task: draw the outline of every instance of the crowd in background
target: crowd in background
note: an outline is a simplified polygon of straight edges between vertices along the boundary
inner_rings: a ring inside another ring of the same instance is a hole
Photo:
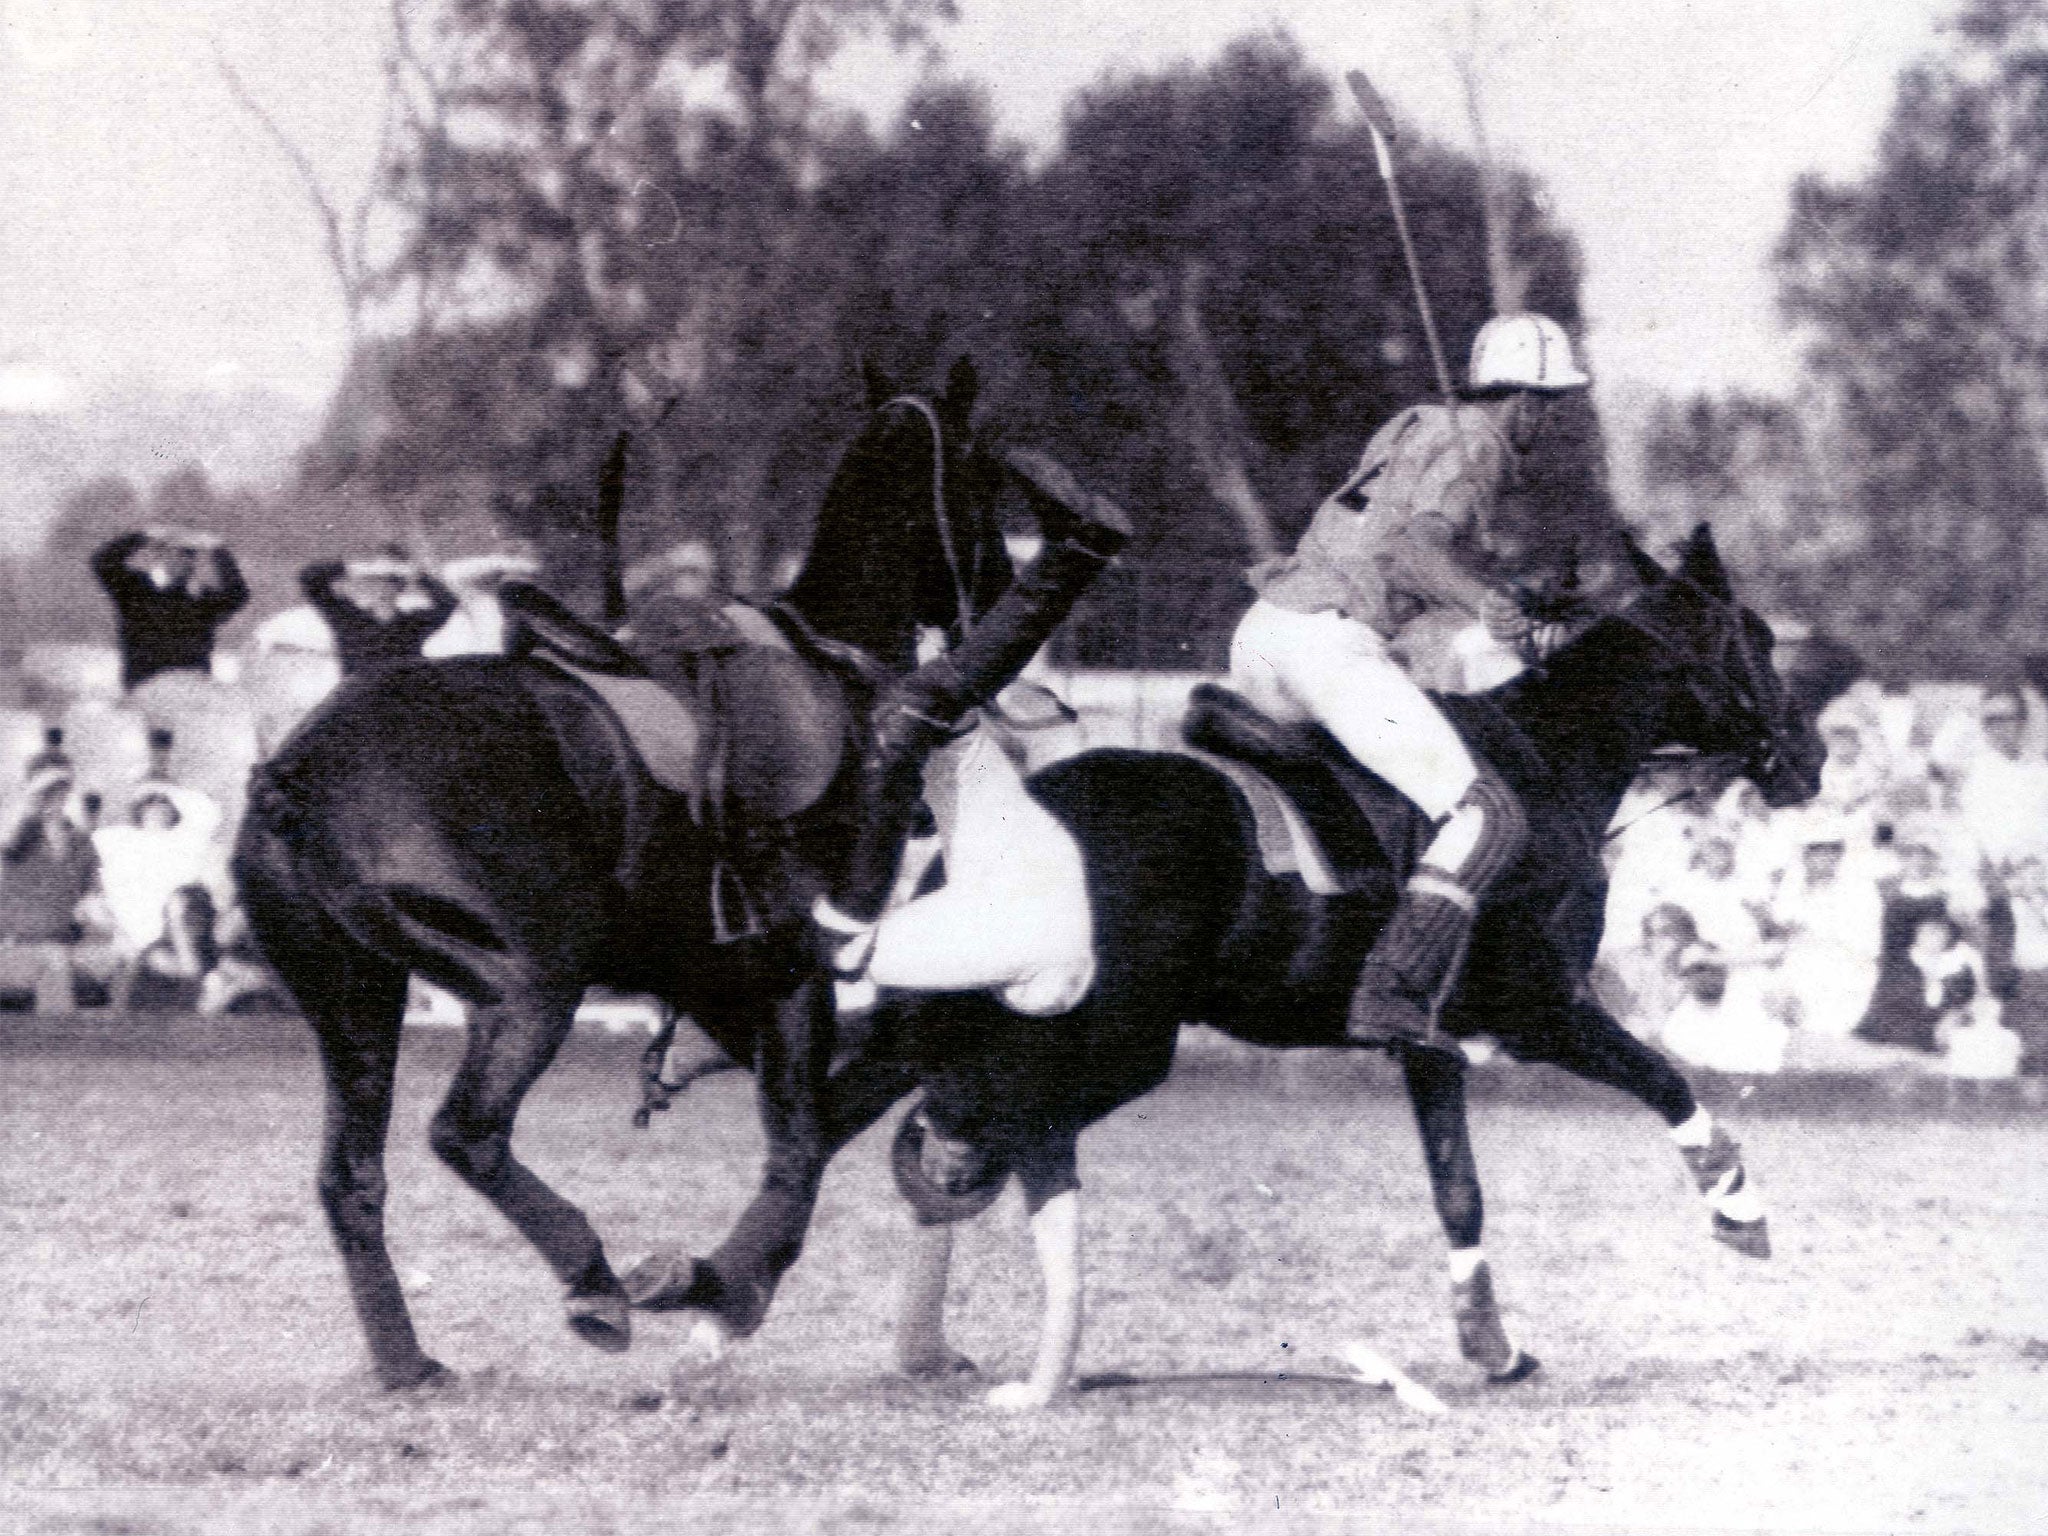
[[[1983,1080],[2048,1069],[2048,706],[2029,689],[1887,688],[1866,678],[1827,705],[1817,723],[1830,752],[1818,799],[1796,810],[1770,811],[1747,781],[1717,782],[1683,759],[1647,770],[1623,804],[1610,839],[1608,921],[1594,988],[1627,1027],[1691,1065],[1730,1072],[1921,1067]],[[538,568],[519,548],[427,569],[389,545],[367,560],[316,562],[300,575],[306,602],[257,626],[252,667],[305,677],[264,707],[261,687],[223,685],[213,652],[218,633],[248,598],[231,552],[205,534],[159,527],[111,541],[92,564],[114,607],[121,654],[120,696],[74,702],[57,725],[40,716],[0,833],[0,994],[51,1012],[94,1004],[217,1011],[282,1003],[247,938],[227,865],[248,767],[338,678],[415,656],[495,651],[503,645],[497,586]],[[687,546],[629,573],[638,596],[659,585],[702,596],[709,569]],[[421,995],[421,1010],[449,1012],[451,1001]]]
[[[1799,809],[1770,811],[1746,780],[1718,786],[1684,763],[1647,774],[1621,808],[1610,844],[1608,921],[1595,989],[1629,1028],[1689,1064],[1733,1072],[1924,1067],[1961,1078],[1994,1079],[2048,1066],[2048,726],[2041,699],[2025,688],[1891,690],[1864,679],[1826,706],[1817,723],[1830,752],[1818,798]]]
[[[210,533],[157,526],[114,538],[93,554],[90,565],[113,608],[119,675],[15,678],[18,707],[0,710],[0,1004],[58,1014],[82,1006],[216,1013],[286,1005],[249,938],[229,868],[249,771],[340,679],[412,658],[494,653],[505,645],[499,587],[540,570],[532,548],[517,543],[429,568],[388,544],[366,559],[318,561],[299,573],[303,603],[266,617],[240,655],[216,655],[219,633],[249,601],[249,591],[231,551]],[[699,597],[710,590],[708,551],[686,543],[627,572],[628,590],[643,602],[662,592]],[[460,1004],[416,982],[409,1017],[459,1024]]]

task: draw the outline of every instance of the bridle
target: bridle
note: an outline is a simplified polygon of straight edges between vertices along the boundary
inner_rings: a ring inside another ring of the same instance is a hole
[[[981,549],[976,547],[971,568],[964,574],[955,542],[946,501],[946,471],[943,429],[936,408],[923,397],[905,394],[892,398],[882,406],[882,410],[905,406],[923,416],[930,430],[932,445],[932,492],[934,516],[955,597],[959,626],[963,637],[973,629],[974,617],[971,593],[980,575]]]
[[[1769,778],[1782,766],[1782,736],[1753,686],[1762,663],[1750,636],[1743,609],[1730,600],[1722,599],[1684,573],[1667,573],[1663,583],[1683,585],[1702,602],[1714,627],[1705,648],[1686,644],[1640,614],[1640,605],[1653,588],[1645,587],[1614,611],[1611,617],[1645,638],[1678,665],[1695,700],[1710,717],[1723,717],[1732,712],[1761,723],[1766,739],[1760,752],[1721,751],[1705,754],[1692,749],[1669,749],[1650,754],[1649,761],[1724,760],[1737,761],[1754,781]],[[1725,706],[1712,699],[1697,675],[1708,667],[1725,683],[1731,696]]]
[[[936,409],[926,398],[902,394],[884,403],[882,410],[905,406],[921,415],[929,426],[933,445],[932,491],[934,515],[955,597],[960,638],[964,640],[976,626],[973,598],[982,574],[983,545],[977,541],[971,562],[964,573],[953,534],[946,499],[946,479],[943,429]],[[1054,696],[1051,715],[1040,719],[1019,719],[992,698],[981,707],[1015,731],[1040,731],[1078,718],[1072,708]]]

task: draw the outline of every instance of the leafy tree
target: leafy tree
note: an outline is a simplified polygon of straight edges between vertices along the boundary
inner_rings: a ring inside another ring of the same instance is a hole
[[[1738,574],[1745,598],[1769,611],[1811,616],[1844,607],[1838,568],[1858,547],[1859,533],[1835,496],[1829,467],[1797,407],[1777,399],[1737,392],[1726,395],[1657,400],[1641,432],[1641,465],[1651,546],[1677,541],[1701,520],[1712,524],[1725,559]]]
[[[1398,409],[1434,392],[1409,281],[1362,125],[1337,113],[1331,86],[1283,35],[1234,42],[1213,65],[1097,84],[1070,106],[1062,145],[1038,186],[1037,252],[1027,269],[1041,275],[1025,342],[1047,399],[1093,401],[1100,450],[1121,461],[1126,485],[1158,509],[1156,535],[1223,556],[1259,556],[1289,542],[1321,495],[1347,470],[1371,430]],[[1417,136],[1403,140],[1403,179],[1431,293],[1447,334],[1467,340],[1491,311],[1479,178],[1471,161]],[[1572,242],[1534,207],[1532,186],[1515,183],[1529,203],[1523,234],[1531,303],[1577,326],[1578,257]],[[1132,434],[1142,443],[1118,452],[1113,440]]]
[[[661,434],[641,472],[654,501],[669,501],[682,477],[693,493],[680,519],[724,544],[736,585],[754,582],[765,505],[776,497],[778,424],[749,419],[770,376],[800,399],[821,371],[799,281],[812,142],[809,74],[851,35],[878,29],[905,43],[953,13],[947,0],[397,0],[396,71],[403,109],[384,189],[403,232],[398,253],[376,280],[387,323],[410,323],[361,359],[374,375],[312,466],[328,482],[365,471],[386,495],[466,482],[466,503],[498,490],[504,523],[549,543],[562,577],[586,565],[596,467],[622,427]],[[684,88],[713,75],[727,87],[723,103],[693,106]]]
[[[1861,532],[1857,548],[1836,570],[1849,618],[1884,650],[1901,649],[1947,667],[1977,665],[1984,648],[2048,644],[2048,604],[2041,595],[2048,508],[2048,7],[2035,0],[1968,0],[1949,25],[1947,48],[1903,72],[1871,173],[1851,184],[1808,177],[1797,184],[1777,259],[1783,309],[1805,334],[1809,368],[1822,393],[1810,418],[1817,432],[1835,437],[1830,471]]]

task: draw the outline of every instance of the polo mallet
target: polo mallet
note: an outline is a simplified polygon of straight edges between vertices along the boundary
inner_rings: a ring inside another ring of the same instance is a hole
[[[1406,215],[1391,150],[1396,131],[1389,108],[1361,70],[1348,70],[1345,79],[1364,117],[1370,132],[1378,166],[1386,187],[1404,256],[1413,284],[1417,305],[1439,387],[1446,402],[1455,404],[1456,394]]]

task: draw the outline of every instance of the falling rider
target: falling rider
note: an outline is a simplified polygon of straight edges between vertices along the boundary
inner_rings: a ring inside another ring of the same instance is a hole
[[[1040,554],[954,647],[922,665],[892,688],[873,710],[861,763],[856,833],[843,878],[812,909],[835,971],[847,979],[862,974],[874,949],[877,922],[892,890],[905,842],[918,820],[924,764],[934,749],[953,739],[963,718],[1011,683],[1131,536],[1130,523],[1115,504],[1082,488],[1065,468],[1039,450],[1015,449],[1005,459],[1024,490],[1046,541]]]

